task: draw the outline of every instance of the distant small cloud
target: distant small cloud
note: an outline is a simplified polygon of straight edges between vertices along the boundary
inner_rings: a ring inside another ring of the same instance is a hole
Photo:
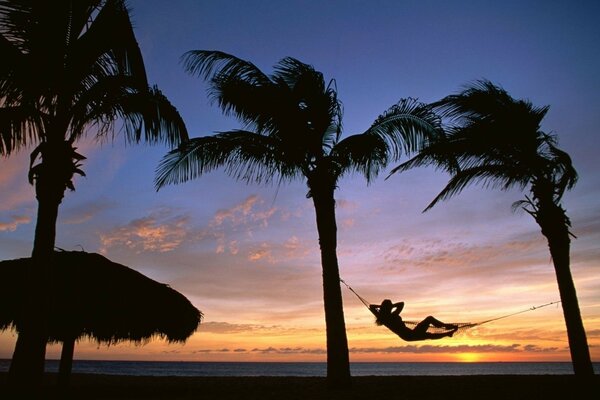
[[[31,218],[29,216],[23,215],[13,215],[9,217],[11,220],[7,222],[0,222],[0,231],[15,231],[19,225],[23,224],[27,224],[31,222]]]
[[[287,347],[280,348],[270,347],[265,348],[255,348],[251,350],[251,352],[265,354],[287,354],[285,355],[294,354],[326,354],[326,350],[321,348],[315,348],[293,347],[295,348]]]
[[[423,345],[421,346],[415,345],[380,347],[354,347],[349,349],[349,353],[360,354],[449,354],[472,353],[545,353],[555,352],[561,349],[553,347],[549,348],[545,348],[534,345],[522,345],[518,344],[504,345],[482,344],[484,345],[464,345],[452,346]],[[242,353],[276,354],[287,355],[297,355],[304,354],[321,355],[326,354],[326,349],[320,347],[312,348],[300,346],[290,347],[279,347],[269,346],[267,347],[255,347],[249,350],[244,348],[231,349],[227,348],[207,349],[194,350],[193,353],[201,353],[205,354],[214,353],[225,353],[229,352]]]
[[[137,252],[147,251],[164,252],[172,251],[181,245],[185,239],[188,232],[187,227],[189,217],[185,215],[170,216],[168,212],[158,212],[145,217],[133,220],[129,223],[104,234],[100,237],[102,245],[101,252],[105,252],[108,248],[116,246],[124,246]]]
[[[348,210],[355,210],[358,208],[358,204],[355,202],[343,199],[340,199],[336,200],[336,206],[341,209]]]
[[[200,325],[199,331],[206,333],[226,334],[244,332],[254,330],[255,325],[245,324],[233,324],[225,322],[205,322]]]
[[[273,216],[277,209],[272,207],[272,208],[265,210],[255,210],[262,202],[257,195],[251,195],[242,202],[228,209],[221,209],[216,212],[210,224],[213,227],[217,227],[222,225],[227,222],[233,225],[244,225],[250,223],[257,223],[262,226],[268,226],[268,220]]]
[[[248,254],[248,260],[253,261],[265,260],[268,261],[273,261],[273,257],[272,252],[270,247],[267,243],[263,243],[258,247],[250,250]]]
[[[280,332],[282,329],[282,327],[275,325],[244,324],[232,324],[232,323],[213,321],[215,322],[203,322],[199,329],[202,333],[225,334],[235,334],[243,332],[259,331],[268,332]]]
[[[355,220],[351,218],[346,218],[341,221],[341,226],[345,228],[352,228],[355,224]]]

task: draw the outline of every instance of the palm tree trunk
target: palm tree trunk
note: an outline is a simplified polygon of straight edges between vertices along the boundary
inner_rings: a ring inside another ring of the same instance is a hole
[[[570,270],[570,242],[567,218],[564,210],[559,206],[553,203],[540,208],[536,218],[542,229],[542,232],[547,239],[549,248],[552,258],[556,275],[567,332],[574,373],[579,376],[589,376],[594,374],[585,331],[581,316],[575,287]]]
[[[342,296],[340,284],[339,268],[336,251],[337,243],[337,231],[335,213],[334,188],[316,189],[311,186],[311,192],[316,213],[316,219],[322,263],[324,306],[326,325],[327,351],[327,381],[329,386],[334,389],[348,387],[351,382],[348,346],[344,317]]]
[[[59,367],[58,378],[58,384],[62,391],[66,391],[69,384],[72,368],[75,342],[75,338],[69,338],[68,340],[64,340],[62,347],[61,356]]]
[[[48,339],[48,295],[51,279],[51,262],[54,250],[58,209],[64,194],[64,184],[57,184],[56,179],[37,179],[36,184],[36,196],[38,200],[38,210],[31,264],[27,276],[28,283],[25,303],[23,307],[23,323],[18,336],[9,371],[9,383],[16,390],[22,392],[36,391],[41,387],[44,370],[46,347]]]

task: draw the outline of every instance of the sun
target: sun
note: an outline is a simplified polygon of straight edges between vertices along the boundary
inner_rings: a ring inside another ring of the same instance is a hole
[[[481,355],[476,353],[461,353],[457,355],[457,357],[459,362],[469,362],[467,363],[475,362],[479,362],[481,359]]]

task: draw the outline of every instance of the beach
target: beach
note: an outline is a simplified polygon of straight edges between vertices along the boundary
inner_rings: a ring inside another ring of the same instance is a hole
[[[234,399],[255,400],[284,399],[288,400],[331,399],[417,399],[421,400],[432,399],[528,399],[562,399],[595,398],[600,392],[600,376],[596,375],[589,379],[580,379],[572,375],[488,375],[466,376],[369,376],[353,377],[351,387],[340,390],[328,390],[325,378],[319,377],[185,377],[127,376],[75,373],[72,377],[70,388],[66,394],[59,393],[55,385],[56,374],[46,374],[44,388],[45,398],[92,399],[206,399],[225,400]],[[0,389],[6,389],[6,373],[0,373]]]

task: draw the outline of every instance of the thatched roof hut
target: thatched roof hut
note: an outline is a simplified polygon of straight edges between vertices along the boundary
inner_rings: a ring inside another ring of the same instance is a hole
[[[145,342],[156,337],[165,339],[170,342],[184,342],[198,328],[203,314],[183,295],[165,284],[159,283],[128,267],[111,261],[99,254],[74,251],[56,251],[51,261],[51,274],[48,278],[49,296],[47,305],[50,341],[71,344],[78,338],[89,338],[105,344],[114,344],[122,341]],[[23,295],[32,261],[31,257],[11,260],[0,261],[0,331],[13,327],[19,331],[24,300]]]

